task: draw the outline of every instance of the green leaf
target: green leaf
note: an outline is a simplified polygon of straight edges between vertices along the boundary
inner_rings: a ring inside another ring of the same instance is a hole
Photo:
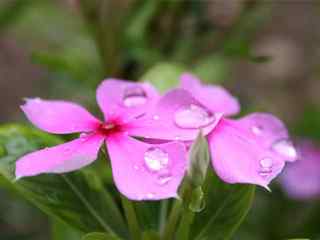
[[[93,232],[95,233],[90,233],[84,236],[81,240],[120,240],[120,238],[115,237],[105,233]]]
[[[163,63],[159,63],[144,74],[141,79],[142,81],[146,81],[151,83],[162,93],[163,93],[170,89],[179,85],[179,78],[182,73],[186,71],[186,68],[182,65],[174,63],[165,62]]]
[[[6,149],[6,154],[0,156],[0,174],[10,181],[14,188],[21,194],[39,208],[49,215],[59,219],[65,223],[83,232],[103,231],[112,234],[116,234],[125,237],[127,236],[126,228],[121,215],[117,206],[106,189],[104,189],[102,183],[100,189],[93,188],[83,171],[79,171],[67,174],[46,174],[34,177],[24,178],[18,181],[14,180],[15,161],[20,157],[28,152],[41,148],[54,145],[62,141],[58,138],[33,129],[17,125],[7,125],[0,127],[0,145]]]
[[[251,206],[254,196],[255,186],[251,185],[233,185],[222,182],[216,175],[212,174],[210,170],[207,178],[205,190],[206,209],[196,215],[193,226],[192,227],[193,235],[192,239],[199,240],[211,240],[213,235],[215,240],[226,240],[231,238],[233,234],[243,221]]]
[[[52,240],[59,240],[63,239],[74,240],[79,240],[83,234],[82,234],[76,230],[61,222],[56,220],[57,221],[52,221],[51,225],[52,227]]]

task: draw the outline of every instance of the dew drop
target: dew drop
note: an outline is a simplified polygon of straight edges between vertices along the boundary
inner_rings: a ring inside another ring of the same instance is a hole
[[[139,106],[145,104],[147,100],[147,96],[146,93],[142,87],[138,86],[129,86],[131,87],[127,87],[124,92],[123,103],[126,107],[134,107]]]
[[[153,120],[159,120],[160,118],[158,115],[154,115],[153,118]]]
[[[182,108],[176,111],[175,116],[175,122],[178,127],[182,128],[186,128],[190,129],[195,128],[200,128],[205,127],[215,121],[215,115],[210,112],[204,108],[203,107],[192,104],[190,105]]]
[[[273,150],[279,154],[283,155],[283,156],[291,158],[295,158],[297,157],[297,153],[296,150],[293,145],[291,141],[287,139],[283,139],[279,140],[272,145],[272,150]]]
[[[171,181],[172,177],[169,173],[168,175],[159,175],[157,181],[158,184],[161,185],[165,185]]]
[[[261,126],[252,126],[251,129],[252,133],[254,133],[256,135],[260,135],[262,133],[263,129]]]
[[[139,166],[138,165],[134,165],[134,169],[137,170],[139,170]]]
[[[86,133],[81,133],[80,136],[80,138],[85,138],[89,135]]]
[[[149,170],[154,171],[158,171],[164,168],[168,165],[169,158],[168,153],[159,148],[155,147],[151,147],[145,152],[144,157],[145,164]]]
[[[267,157],[268,158],[263,158],[260,162],[260,168],[258,172],[261,177],[268,177],[272,172],[273,161],[272,159]]]
[[[155,195],[152,193],[147,193],[146,196],[147,199],[154,199]]]

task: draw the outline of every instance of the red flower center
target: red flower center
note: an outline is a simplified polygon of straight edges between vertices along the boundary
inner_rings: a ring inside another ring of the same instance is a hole
[[[123,126],[120,124],[114,121],[110,122],[101,123],[98,127],[97,131],[101,134],[105,136],[108,136],[112,134],[119,133],[123,131]]]

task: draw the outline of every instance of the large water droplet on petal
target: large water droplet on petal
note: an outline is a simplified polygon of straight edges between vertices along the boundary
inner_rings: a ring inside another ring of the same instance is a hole
[[[169,161],[169,157],[168,153],[161,149],[156,147],[151,147],[145,152],[144,157],[145,164],[149,170],[154,171],[159,171],[164,168],[167,167]]]
[[[297,153],[296,150],[293,145],[291,141],[287,139],[283,139],[276,142],[272,145],[272,150],[273,150],[279,154],[283,155],[283,156],[291,158],[295,158],[297,157]]]
[[[266,168],[271,168],[273,164],[273,162],[271,158],[265,158],[261,160],[260,163],[261,167]]]
[[[142,87],[138,86],[130,86],[125,89],[123,99],[123,104],[127,107],[134,107],[139,106],[145,104],[147,100],[147,96],[146,93]]]
[[[268,177],[272,172],[273,160],[271,158],[265,157],[267,158],[263,158],[260,162],[260,168],[258,172],[260,176],[264,177]]]
[[[208,110],[203,107],[196,105],[192,104],[190,105],[182,108],[178,110],[175,114],[175,121],[176,125],[182,128],[200,128],[205,127],[215,121],[215,117],[213,113],[209,112]]]

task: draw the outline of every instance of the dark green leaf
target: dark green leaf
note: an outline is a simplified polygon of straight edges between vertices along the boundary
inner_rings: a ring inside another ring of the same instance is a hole
[[[225,240],[230,239],[234,232],[239,226],[247,214],[251,206],[254,196],[255,186],[251,185],[232,185],[224,183],[210,171],[207,179],[205,191],[206,209],[196,215],[192,230],[194,231],[192,239],[203,240],[212,239],[213,235],[215,240]]]
[[[116,205],[108,192],[100,185],[101,189],[92,188],[92,186],[82,171],[61,175],[57,174],[51,175],[47,174],[34,177],[24,178],[18,181],[14,180],[15,161],[21,156],[28,152],[41,148],[54,145],[61,142],[59,138],[25,127],[17,125],[8,125],[0,127],[0,145],[6,149],[6,154],[0,157],[0,173],[8,179],[18,192],[42,210],[49,215],[57,218],[83,232],[103,231],[117,234],[126,237],[126,228],[121,215]]]
[[[57,220],[56,221],[52,221],[51,225],[52,227],[52,240],[60,240],[64,239],[71,240],[79,240],[83,234],[82,234],[76,230],[65,224]]]

